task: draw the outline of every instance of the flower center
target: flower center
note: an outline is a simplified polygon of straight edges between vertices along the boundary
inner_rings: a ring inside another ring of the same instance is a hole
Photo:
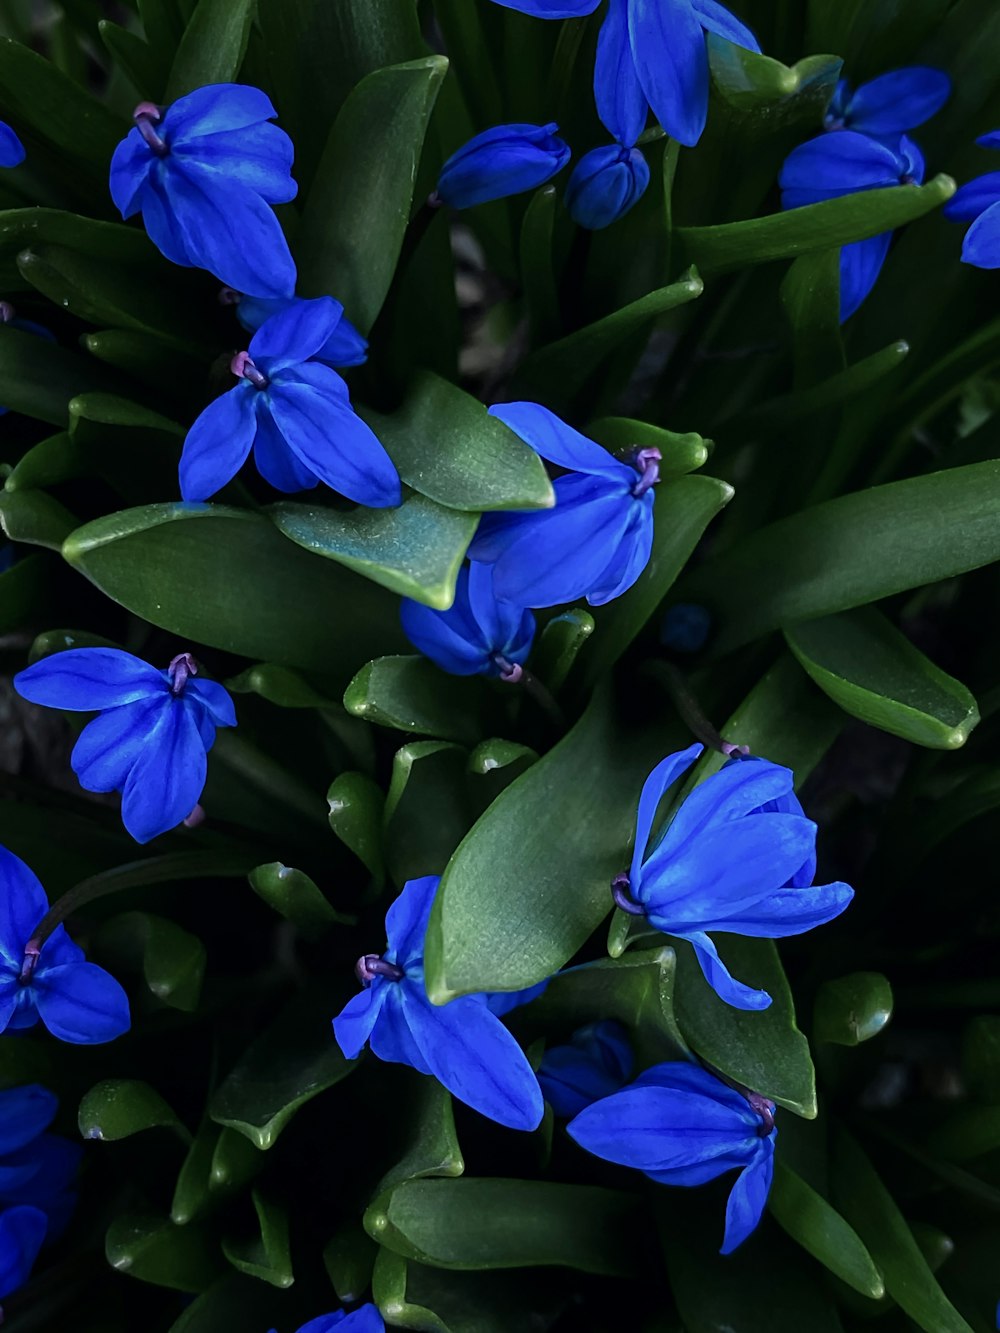
[[[190,653],[186,652],[176,656],[169,664],[168,671],[171,681],[171,693],[175,696],[180,696],[183,692],[189,677],[197,674],[198,669],[194,658]]]
[[[169,155],[169,146],[166,142],[158,133],[155,127],[161,121],[161,113],[158,107],[150,102],[141,102],[135,109],[133,113],[134,122],[146,144],[154,155],[161,158]]]
[[[662,456],[658,448],[645,448],[637,451],[632,461],[634,466],[639,473],[639,478],[632,490],[632,494],[635,499],[641,499],[651,487],[659,482],[659,473]]]
[[[370,986],[376,977],[380,976],[392,981],[399,982],[404,978],[405,972],[400,968],[388,962],[376,954],[369,954],[361,957],[355,967],[355,972],[359,982],[366,988]]]
[[[512,662],[501,653],[497,652],[493,656],[493,661],[500,670],[500,678],[503,682],[511,684],[518,684],[524,676],[524,669],[518,664]]]
[[[231,371],[236,377],[246,379],[258,390],[265,390],[269,385],[269,380],[256,366],[247,351],[242,351],[232,358],[231,365]]]
[[[750,1106],[761,1118],[763,1122],[758,1131],[759,1137],[767,1137],[775,1127],[775,1103],[760,1094],[755,1092],[749,1092],[745,1095]]]

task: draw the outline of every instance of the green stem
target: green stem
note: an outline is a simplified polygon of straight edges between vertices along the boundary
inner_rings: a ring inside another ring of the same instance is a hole
[[[748,753],[747,748],[726,741],[708,719],[682,673],[670,663],[662,661],[645,663],[643,674],[653,676],[666,689],[682,720],[694,736],[707,747],[729,757],[739,753]]]

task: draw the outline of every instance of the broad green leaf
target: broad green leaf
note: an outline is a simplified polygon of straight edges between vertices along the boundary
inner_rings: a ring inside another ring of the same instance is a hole
[[[335,911],[312,879],[306,873],[276,862],[256,867],[249,875],[250,885],[258,895],[283,917],[294,923],[307,939],[321,939],[336,924],[353,924],[355,920]]]
[[[815,385],[770,399],[738,415],[740,429],[762,436],[766,428],[773,426],[787,427],[790,423],[820,416],[825,412],[849,403],[903,365],[910,352],[909,344],[903,341],[895,341],[879,351],[832,375]]]
[[[510,1333],[515,1330],[549,1326],[565,1303],[564,1275],[558,1270],[523,1272],[513,1281],[501,1271],[467,1272],[434,1268],[410,1261],[384,1247],[379,1247],[372,1280],[372,1297],[391,1327],[418,1330],[422,1333]]]
[[[765,990],[772,996],[772,1005],[763,1011],[749,1012],[733,1008],[718,997],[705,980],[690,944],[677,941],[677,982],[674,1000],[675,1018],[686,1041],[701,1058],[733,1080],[810,1120],[818,1115],[814,1070],[807,1041],[797,1026],[792,996],[774,941],[713,933],[719,952],[733,976],[752,987]]]
[[[59,346],[31,333],[5,326],[0,329],[0,401],[12,411],[19,412],[64,429],[68,426],[68,404],[78,394],[92,388],[114,389],[116,382],[112,374],[76,352]]]
[[[213,1121],[243,1133],[256,1148],[269,1150],[300,1107],[341,1080],[355,1068],[345,1059],[332,1036],[333,1003],[319,991],[307,989],[288,1005],[273,1023],[250,1045],[213,1095],[209,1109]]]
[[[266,1163],[263,1151],[237,1130],[227,1127],[221,1130],[213,1150],[209,1176],[209,1190],[212,1195],[225,1197],[236,1193],[257,1176],[263,1170]]]
[[[0,213],[0,258],[12,259],[25,248],[41,244],[63,247],[95,260],[113,261],[121,265],[158,264],[157,252],[143,230],[117,222],[101,221],[74,213],[53,208],[38,207],[6,210]],[[128,127],[122,125],[122,134]]]
[[[543,345],[558,337],[562,324],[553,255],[553,233],[558,205],[558,192],[554,185],[549,184],[536,191],[524,215],[519,242],[520,275],[534,346]]]
[[[178,1226],[186,1225],[200,1217],[210,1207],[209,1180],[213,1152],[222,1131],[209,1120],[205,1120],[199,1128],[190,1146],[177,1178],[170,1213],[171,1221]]]
[[[775,1162],[775,1175],[768,1197],[768,1209],[785,1231],[829,1270],[862,1295],[877,1300],[885,1295],[884,1282],[870,1255],[855,1231],[830,1204],[785,1163],[779,1152]]]
[[[425,657],[413,656],[379,658],[363,667],[347,687],[343,702],[348,713],[372,723],[441,739],[473,743],[486,732],[496,729],[504,713],[503,700],[480,679],[450,676]]]
[[[487,412],[483,404],[451,383],[427,371],[417,375],[401,408],[389,416],[368,412],[363,413],[391,456],[404,482],[430,499],[449,508],[473,511],[546,508],[554,505],[554,493],[540,457],[508,427]]]
[[[413,1095],[407,1098],[409,1137],[404,1155],[381,1179],[375,1192],[381,1194],[408,1180],[436,1177],[457,1177],[463,1174],[465,1165],[455,1128],[451,1095],[437,1080],[421,1077]]]
[[[801,390],[822,383],[847,368],[841,328],[840,251],[834,248],[799,257],[791,266],[779,289],[783,308],[791,327],[796,389]]]
[[[206,949],[199,938],[168,919],[135,910],[114,916],[100,927],[97,937],[98,948],[104,957],[120,960],[120,966],[140,970],[151,993],[166,1006],[186,1012],[197,1010],[206,967]],[[169,872],[159,877],[161,883],[180,879],[180,874]],[[195,870],[197,863],[193,861],[191,870],[182,873],[200,878],[208,872]],[[112,872],[103,879],[108,883],[115,883]],[[154,873],[143,882],[158,882]],[[151,858],[150,871],[154,871],[153,863],[157,858]],[[205,859],[202,864],[211,865],[211,860]]]
[[[63,505],[45,492],[34,490],[5,490],[0,495],[0,524],[6,537],[13,541],[60,550],[64,541],[77,525],[78,521]]]
[[[369,332],[389,292],[409,222],[419,161],[430,117],[448,64],[445,57],[434,55],[367,74],[348,96],[334,124],[304,210],[296,247],[301,291],[304,296],[336,295],[362,333]]]
[[[192,418],[201,410],[205,402],[200,391],[205,379],[205,361],[196,348],[181,349],[173,340],[135,330],[111,328],[81,335],[80,344],[98,360],[126,372],[160,396],[164,388],[162,367],[165,358],[169,358],[173,372],[171,386],[188,407]]]
[[[550,619],[537,638],[530,661],[532,671],[543,681],[551,693],[558,693],[574,665],[580,652],[584,648],[593,632],[595,622],[592,613],[582,608],[574,608]]]
[[[371,1281],[373,1299],[384,1317],[389,1320],[391,1327],[419,1330],[423,1333],[451,1333],[449,1326],[430,1310],[407,1299],[407,1288],[409,1264],[403,1256],[381,1246],[377,1250],[377,1255]]]
[[[178,1228],[167,1219],[150,1213],[122,1214],[112,1222],[105,1237],[105,1253],[108,1263],[121,1274],[160,1286],[190,1293],[205,1291],[224,1269],[211,1234],[198,1223]]]
[[[940,669],[905,637],[881,612],[871,607],[860,608],[796,625],[785,631],[786,641],[804,670],[831,699],[853,717],[911,742],[937,749],[954,749],[963,745],[980,718],[977,702],[965,686]]]
[[[409,879],[442,872],[472,821],[471,801],[468,790],[466,750],[458,745],[435,741],[415,741],[404,745],[394,756],[391,783],[385,806],[383,829],[383,846],[387,868],[392,879],[401,886]]]
[[[711,442],[694,433],[679,434],[643,421],[621,417],[604,417],[590,424],[587,433],[606,448],[622,457],[626,457],[631,451],[648,448],[657,448],[661,452],[660,483],[674,480],[700,468],[709,458]]]
[[[266,1199],[256,1188],[251,1194],[259,1230],[249,1238],[233,1236],[223,1237],[222,1250],[229,1262],[239,1271],[279,1288],[286,1288],[292,1285],[294,1278],[290,1249],[288,1214],[281,1205]]]
[[[957,187],[953,178],[940,174],[923,186],[908,185],[867,191],[750,220],[709,226],[678,228],[674,239],[684,255],[684,262],[696,265],[703,274],[722,272],[752,264],[790,258],[870,238],[902,226],[936,209],[952,197]]]
[[[435,903],[425,945],[427,991],[436,1004],[464,993],[521,989],[552,975],[576,952],[611,909],[610,881],[629,862],[636,806],[643,781],[655,763],[677,746],[680,736],[667,727],[652,705],[641,720],[617,716],[606,693],[601,692],[566,737],[500,795],[467,835],[448,864]]]
[[[718,617],[720,628],[714,647],[719,655],[778,628],[874,602],[902,591],[945,579],[1000,560],[1000,462],[986,462],[918,477],[850,494],[802,511],[754,533],[704,565],[683,585],[683,600],[704,600]]]
[[[191,1137],[173,1110],[159,1093],[146,1082],[128,1079],[109,1079],[96,1084],[83,1096],[78,1113],[78,1126],[83,1139],[114,1142],[154,1128],[168,1128],[187,1143],[191,1143]]]
[[[384,884],[385,872],[381,842],[381,833],[385,802],[382,790],[368,777],[358,772],[346,772],[336,777],[327,794],[329,823],[334,833],[368,869],[378,889]]]
[[[249,1330],[266,1327],[292,1328],[302,1310],[295,1305],[289,1308],[289,1298],[279,1290],[257,1280],[231,1273],[193,1300],[171,1327],[169,1333],[219,1333],[223,1330]]]
[[[537,752],[519,743],[496,738],[492,738],[477,745],[470,754],[468,764],[469,773],[484,776],[513,767],[526,767],[538,760]]]
[[[713,84],[720,97],[743,119],[750,121],[758,132],[770,134],[790,124],[809,122],[819,124],[834,92],[844,62],[839,56],[819,55],[808,57],[792,67],[709,33],[708,48]]]
[[[640,1225],[636,1196],[598,1187],[509,1179],[466,1178],[455,1180],[410,1180],[381,1195],[365,1212],[365,1229],[380,1244],[406,1257],[437,1267],[460,1269],[509,1268],[556,1265],[609,1276],[630,1276],[636,1269],[636,1255],[630,1237]]]
[[[75,438],[93,439],[106,436],[107,432],[95,431],[94,427],[112,427],[134,431],[152,431],[171,437],[179,442],[185,434],[185,427],[148,407],[119,396],[106,393],[88,392],[74,397],[69,404],[69,434]]]
[[[950,1302],[934,1277],[895,1201],[856,1142],[841,1128],[835,1134],[832,1179],[835,1203],[845,1218],[857,1231],[883,1275],[887,1292],[925,1333],[972,1333],[970,1327]]]
[[[48,487],[86,475],[90,468],[90,459],[87,451],[73,441],[68,433],[62,432],[41,441],[30,448],[15,465],[4,484],[5,491],[29,490]]]
[[[259,660],[273,661],[347,679],[362,663],[405,642],[396,625],[396,600],[329,561],[319,561],[284,538],[264,515],[220,506],[169,503],[149,506],[96,520],[75,531],[64,544],[63,556],[113,600],[171,633]],[[317,614],[317,607],[337,608],[336,614]]]
[[[815,1041],[824,1041],[846,1046],[855,1046],[878,1035],[891,1020],[893,1009],[893,994],[888,980],[883,974],[874,972],[858,972],[824,982],[817,992],[813,1020],[813,1036]]]
[[[415,492],[397,509],[369,509],[362,507],[347,511],[282,502],[272,507],[269,513],[278,531],[310,552],[344,565],[395,592],[439,609],[447,609],[453,603],[458,572],[475,531],[479,516],[443,507]]]
[[[166,100],[170,102],[201,87],[213,84],[235,82],[244,56],[255,9],[254,0],[199,0],[184,33],[174,59],[167,87]]]

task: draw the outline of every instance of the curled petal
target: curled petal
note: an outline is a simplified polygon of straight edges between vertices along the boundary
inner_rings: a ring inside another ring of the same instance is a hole
[[[720,930],[752,937],[783,938],[800,934],[825,924],[839,916],[850,904],[854,895],[854,890],[842,882],[803,888],[784,888],[729,917],[721,916],[715,920],[706,919],[700,923],[705,931]]]
[[[73,1044],[99,1044],[111,1041],[125,1033],[130,1028],[130,1014],[127,996],[120,984],[102,968],[90,962],[77,962],[50,967],[42,965],[37,970],[31,984],[40,1018],[53,1036]]]
[[[118,649],[94,647],[54,653],[20,672],[14,678],[15,690],[31,702],[70,711],[97,711],[164,694],[169,690],[164,674],[134,655]]]
[[[622,538],[617,552],[597,584],[587,595],[588,604],[592,606],[602,606],[628,591],[637,581],[646,569],[651,558],[654,534],[653,506],[654,494],[650,490],[641,500],[634,504],[629,526]]]
[[[138,129],[133,128],[117,146],[112,157],[109,182],[112,199],[124,219],[131,217],[144,206],[147,181],[155,167],[156,161],[142,137]]]
[[[172,143],[199,136],[243,130],[255,124],[275,118],[276,112],[270,100],[264,92],[252,86],[232,83],[218,83],[197,89],[177,99],[167,108],[162,121],[162,130]]]
[[[577,472],[613,476],[631,486],[636,480],[635,471],[619,461],[600,445],[569,426],[554,413],[537,403],[522,401],[492,406],[489,414],[503,422],[541,457],[558,466]]]
[[[297,193],[297,186],[290,174],[294,153],[292,141],[277,125],[262,123],[242,130],[236,135],[226,132],[186,140],[172,151],[172,158],[180,163],[193,158],[207,171],[214,170],[218,175],[217,187],[221,192],[238,185],[252,190],[270,204],[289,202]]]
[[[732,14],[717,0],[691,0],[691,7],[704,28],[709,32],[738,46],[759,54],[762,50],[752,31]]]
[[[263,363],[269,374],[311,358],[323,347],[339,323],[343,313],[343,306],[328,296],[311,300],[294,300],[279,312],[271,315],[260,325],[250,344],[249,353],[256,363]]]
[[[638,808],[635,841],[630,876],[633,885],[637,886],[641,883],[643,861],[657,809],[666,791],[683,773],[687,772],[703,752],[704,746],[697,743],[685,750],[669,756],[659,763],[648,776],[643,786]]]
[[[993,269],[1000,268],[1000,202],[987,209],[971,226],[965,238],[962,253],[963,262],[985,269]]]
[[[791,770],[764,760],[728,764],[695,787],[676,812],[666,836],[656,849],[677,854],[687,844],[698,838],[711,827],[738,820],[768,804],[786,799],[793,792],[794,776]]]
[[[238,725],[233,700],[228,692],[220,683],[200,677],[190,677],[185,686],[184,697],[189,700],[195,700],[209,715],[216,726],[231,727]]]
[[[773,998],[766,992],[746,985],[734,979],[720,957],[713,941],[703,932],[691,931],[677,937],[689,940],[694,948],[697,960],[708,984],[724,1002],[738,1009],[748,1011],[759,1011],[770,1007]]]

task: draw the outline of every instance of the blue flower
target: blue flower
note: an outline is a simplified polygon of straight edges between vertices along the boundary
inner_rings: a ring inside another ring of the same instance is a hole
[[[180,265],[205,269],[239,291],[266,297],[290,296],[294,290],[297,272],[280,224],[271,205],[291,201],[298,189],[290,174],[294,151],[290,138],[270,121],[277,115],[267,96],[256,88],[235,84],[219,84],[201,88],[182,97],[163,111],[148,102],[136,107],[135,125],[115,151],[110,168],[111,197],[125,219],[141,211],[148,235],[166,258]]]
[[[555,134],[559,127],[555,123],[544,126],[525,124],[510,124],[494,127],[472,138],[443,165],[437,185],[437,195],[441,202],[456,209],[463,209],[537,188],[558,174],[570,159],[571,149]]]
[[[629,1086],[584,1109],[566,1128],[571,1137],[587,1151],[606,1160],[640,1170],[657,1183],[678,1186],[699,1186],[735,1168],[740,1172],[728,1199],[724,1241],[720,1253],[730,1254],[752,1233],[761,1219],[771,1184],[776,1135],[773,1104],[756,1094],[743,1095],[697,1065],[673,1061],[651,1067]]]
[[[962,259],[966,264],[985,269],[1000,269],[1000,172],[989,172],[962,186],[944,208],[944,214],[951,221],[972,223],[964,239]],[[1000,149],[1000,131],[994,131],[977,139],[978,145],[991,149]]]
[[[719,931],[754,937],[779,938],[799,934],[830,921],[848,907],[854,891],[843,882],[814,887],[816,825],[805,817],[794,791],[791,770],[760,759],[736,759],[698,785],[678,807],[662,837],[646,850],[655,815],[663,794],[698,759],[703,747],[697,744],[662,761],[647,778],[640,797],[633,857],[629,874],[614,881],[615,900],[626,910],[646,917],[659,931],[690,941],[708,983],[726,1003],[743,1010],[761,1010],[772,1004],[770,995],[740,983],[729,974],[708,932]]]
[[[250,342],[249,351],[234,358],[232,368],[240,383],[214,401],[201,413],[186,437],[180,464],[180,490],[185,501],[206,500],[235,476],[252,450],[258,471],[275,489],[290,493],[312,488],[321,481],[353,500],[371,507],[395,506],[401,502],[401,484],[396,468],[376,436],[352,409],[347,385],[334,369],[315,360],[341,321],[342,307],[330,297],[297,302],[265,320]]]
[[[603,229],[621,218],[639,201],[649,184],[650,170],[640,149],[615,144],[594,149],[582,158],[572,173],[566,192],[566,203],[572,219],[579,225],[590,230]]]
[[[219,683],[196,679],[197,666],[189,653],[177,655],[166,670],[159,670],[122,649],[85,648],[56,653],[19,672],[14,679],[15,690],[31,702],[70,711],[96,711],[100,714],[84,728],[72,752],[71,765],[83,788],[96,792],[122,792],[122,818],[127,831],[141,844],[179,825],[194,811],[205,785],[208,752],[214,743],[216,727],[236,726],[235,708],[227,691]]]
[[[458,675],[482,675],[516,679],[531,650],[535,631],[535,619],[531,612],[508,602],[498,601],[493,590],[492,571],[489,566],[475,563],[459,572],[454,602],[448,610],[437,611],[409,599],[402,600],[401,612],[403,629],[414,646],[443,670]]]
[[[367,955],[358,962],[358,975],[365,989],[348,1003],[333,1023],[336,1040],[347,1059],[357,1058],[367,1041],[378,1059],[408,1065],[439,1080],[458,1099],[500,1124],[525,1131],[537,1127],[544,1107],[537,1080],[521,1048],[489,1007],[486,994],[459,997],[442,1006],[433,1006],[426,993],[423,962],[424,941],[439,877],[431,876],[408,881],[386,916],[387,949],[383,956]]]
[[[844,130],[819,136],[793,150],[785,162],[779,177],[783,207],[788,209],[817,203],[868,190],[923,183],[926,163],[919,147],[903,135],[896,150],[869,136],[852,130]],[[887,233],[842,247],[841,254],[841,321],[845,320],[858,309],[875,284],[889,250],[892,234]]]
[[[342,1333],[384,1333],[385,1325],[380,1313],[374,1304],[369,1303],[350,1313],[342,1310],[312,1320],[298,1330],[298,1333],[330,1333],[337,1328]]]
[[[607,1097],[624,1086],[632,1073],[633,1057],[625,1028],[613,1021],[602,1021],[581,1028],[574,1032],[568,1045],[552,1047],[546,1051],[538,1072],[538,1080],[544,1096],[556,1115],[566,1118],[574,1117],[597,1100]]]
[[[332,331],[324,344],[311,359],[338,369],[353,367],[365,363],[368,355],[368,342],[346,317],[342,303],[333,301],[338,316]],[[291,307],[302,305],[306,299],[297,296],[280,298],[252,297],[224,288],[226,301],[236,305],[236,314],[242,326],[250,333],[255,333],[268,318]]]
[[[537,17],[554,20],[587,16],[596,10],[602,0],[495,0],[495,2],[505,7]]]
[[[839,82],[824,120],[824,127],[829,131],[845,129],[856,131],[887,142],[893,148],[897,146],[901,135],[919,127],[941,110],[951,94],[951,80],[947,74],[934,68],[917,66],[897,69],[868,82],[853,91],[849,82],[843,79]]]
[[[15,167],[25,160],[26,154],[24,147],[15,131],[7,124],[0,120],[0,167],[7,168]]]
[[[659,453],[654,449],[640,450],[633,465],[616,459],[601,446],[577,432],[544,407],[527,401],[492,407],[490,413],[506,424],[543,458],[572,472],[554,480],[555,508],[543,511],[485,514],[469,551],[470,558],[492,566],[496,598],[524,607],[543,607],[566,603],[584,596],[591,605],[603,605],[631,588],[648,563],[652,549],[654,484],[658,479]]]
[[[41,1020],[54,1037],[75,1044],[97,1044],[111,1041],[128,1030],[130,1023],[128,1000],[120,984],[102,968],[86,961],[82,950],[68,936],[60,924],[37,952],[33,949],[36,932],[50,909],[45,891],[32,871],[7,849],[0,847],[0,1032],[27,1029]]]

